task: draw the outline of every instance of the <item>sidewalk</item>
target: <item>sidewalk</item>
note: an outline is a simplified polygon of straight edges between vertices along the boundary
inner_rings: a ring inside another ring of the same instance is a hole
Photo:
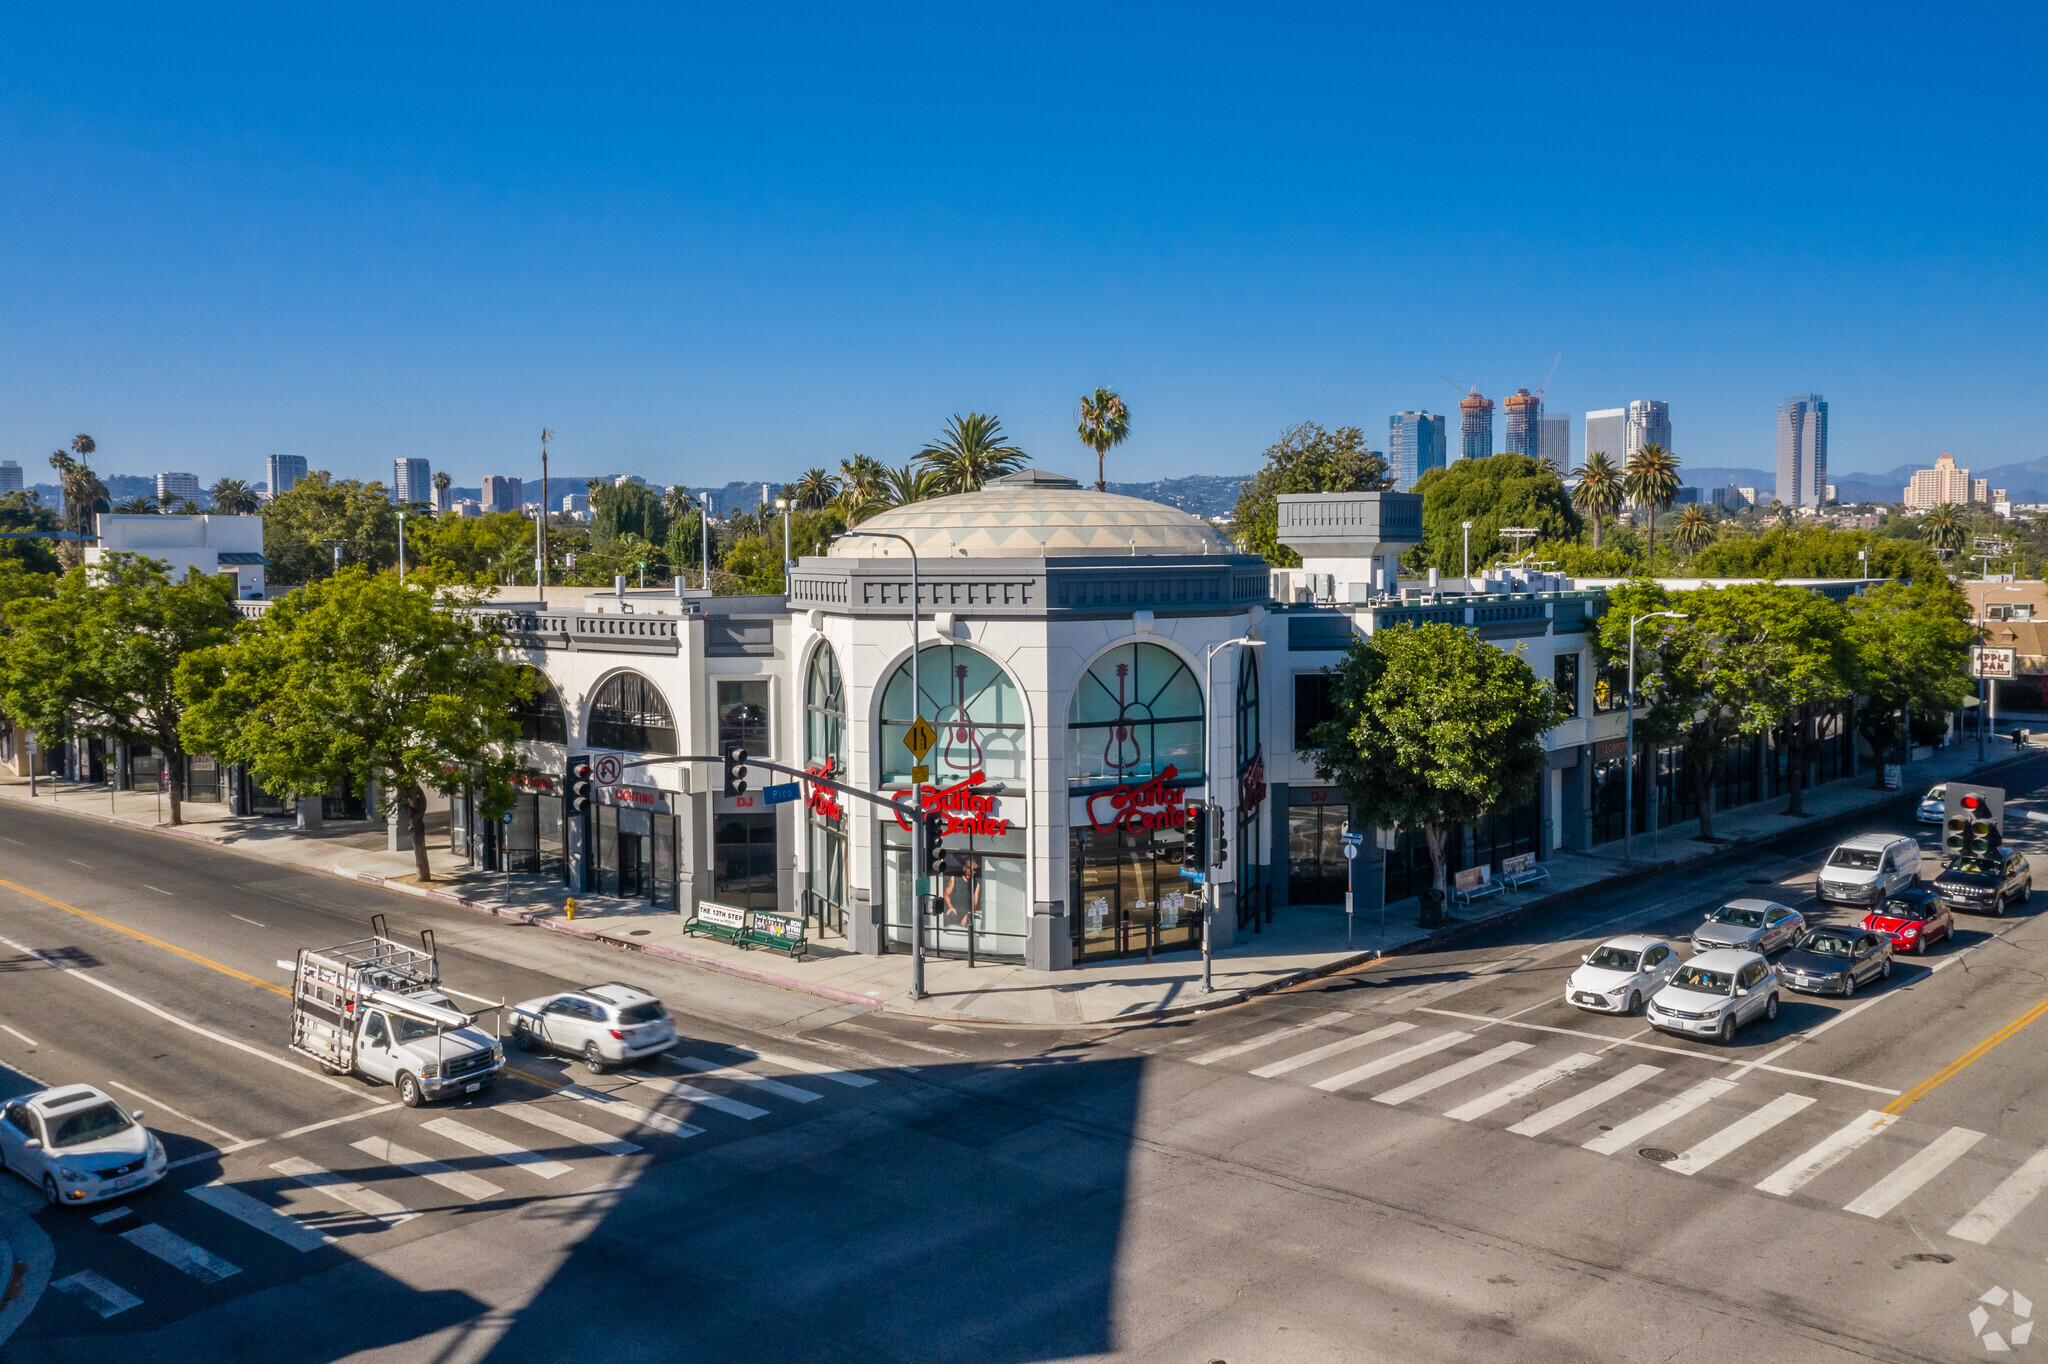
[[[1495,925],[1566,901],[1582,892],[1771,840],[1821,819],[1879,804],[2008,761],[2016,752],[2009,742],[1992,744],[1986,764],[1977,763],[1975,744],[1955,746],[1906,767],[1902,792],[1873,790],[1869,774],[1808,790],[1806,820],[1785,817],[1783,797],[1716,814],[1717,844],[1698,841],[1695,822],[1636,837],[1636,862],[1623,863],[1618,842],[1595,854],[1559,852],[1548,863],[1550,881],[1521,893],[1503,893],[1430,932],[1417,928],[1414,898],[1347,920],[1338,910],[1290,909],[1212,961],[1213,994],[1202,995],[1200,954],[1183,952],[1054,974],[1026,971],[1021,965],[927,958],[925,1000],[908,998],[908,953],[869,957],[820,943],[800,963],[762,950],[746,951],[683,933],[683,916],[636,900],[578,896],[576,918],[567,919],[562,886],[535,876],[476,872],[441,845],[428,851],[436,882],[417,885],[412,852],[388,853],[382,823],[333,823],[318,833],[300,833],[283,819],[229,816],[223,806],[187,802],[182,829],[159,825],[155,792],[107,794],[106,789],[42,780],[38,806],[216,844],[295,869],[320,871],[854,1005],[943,1021],[1048,1026],[1100,1025],[1225,1004],[1418,945],[1451,941],[1481,925]],[[0,799],[28,802],[27,781],[0,777]]]

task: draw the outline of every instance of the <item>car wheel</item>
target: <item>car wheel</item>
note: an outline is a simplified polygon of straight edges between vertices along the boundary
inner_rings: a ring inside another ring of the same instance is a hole
[[[397,1077],[396,1086],[400,1103],[409,1108],[419,1108],[423,1103],[425,1098],[423,1089],[417,1078],[410,1071],[401,1071]]]
[[[1880,979],[1888,979],[1891,973],[1892,967],[1892,960],[1889,956],[1882,962],[1880,973]]]
[[[2008,898],[2001,895],[1994,898],[1991,907],[1991,916],[2000,918],[2004,916],[2008,907]]]
[[[1765,1016],[1767,1021],[1775,1021],[1779,1011],[1779,996],[1775,992],[1767,998]]]
[[[513,1040],[515,1045],[520,1051],[530,1053],[536,1050],[537,1041],[527,1029],[516,1026],[513,1030]]]
[[[51,1206],[61,1206],[61,1199],[56,1181],[53,1175],[46,1174],[43,1181],[42,1187],[47,1203]]]
[[[1628,1001],[1626,1013],[1630,1016],[1636,1015],[1642,1007],[1642,1000],[1639,992],[1631,991]]]
[[[586,1043],[583,1054],[583,1060],[587,1070],[592,1074],[602,1074],[606,1067],[606,1063],[595,1042],[591,1041]]]
[[[1916,939],[1909,950],[1916,955],[1924,955],[1926,948],[1926,938],[1924,935]]]
[[[1844,976],[1843,996],[1845,1000],[1852,997],[1856,988],[1856,982],[1853,966]]]
[[[2030,902],[2034,891],[2033,883],[2030,879],[2025,886],[2022,898],[2023,903]]]

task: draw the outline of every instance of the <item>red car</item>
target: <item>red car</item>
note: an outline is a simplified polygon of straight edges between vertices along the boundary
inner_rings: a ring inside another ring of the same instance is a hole
[[[1932,940],[1953,938],[1953,917],[1948,907],[1927,888],[1913,888],[1891,895],[1862,920],[1863,928],[1887,934],[1897,951],[1921,953]]]

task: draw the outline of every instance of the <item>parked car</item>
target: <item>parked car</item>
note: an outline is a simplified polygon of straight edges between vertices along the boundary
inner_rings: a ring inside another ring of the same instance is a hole
[[[81,1205],[136,1191],[161,1179],[169,1166],[163,1142],[141,1124],[142,1110],[127,1111],[101,1090],[87,1085],[70,1085],[25,1094],[0,1106],[0,1167],[10,1170],[40,1189],[50,1205]]]
[[[2008,849],[1987,853],[1964,853],[1951,858],[1937,875],[1934,884],[1934,894],[1949,910],[2002,916],[2010,904],[2030,901],[2033,889],[2030,863],[2022,854]]]
[[[1841,994],[1845,999],[1852,996],[1859,985],[1890,977],[1892,962],[1891,941],[1882,932],[1842,927],[1812,929],[1781,957],[1777,965],[1778,979],[1785,988],[1818,994]]]
[[[1895,834],[1875,833],[1859,835],[1843,842],[1832,851],[1816,878],[1815,895],[1820,902],[1872,907],[1891,894],[1917,884],[1921,849],[1915,838]]]
[[[671,1017],[655,996],[637,987],[614,982],[526,1001],[514,1007],[511,1018],[512,1040],[522,1051],[559,1051],[581,1056],[593,1074],[668,1050],[677,1040]]]
[[[1652,998],[1645,1015],[1653,1028],[1692,1036],[1709,1035],[1724,1043],[1732,1042],[1740,1025],[1758,1017],[1775,1021],[1779,1006],[1778,977],[1768,961],[1758,953],[1719,948],[1686,961],[1670,982]]]
[[[1567,980],[1565,998],[1579,1008],[1608,1013],[1634,1014],[1645,1000],[1666,984],[1683,963],[1670,944],[1661,938],[1635,935],[1610,940],[1582,958],[1582,964]]]
[[[1916,953],[1923,952],[1932,941],[1952,938],[1954,929],[1953,915],[1947,905],[1932,889],[1916,887],[1893,896],[1864,917],[1862,927],[1885,934],[1894,948]]]
[[[1916,818],[1918,822],[1939,826],[1944,822],[1945,814],[1946,783],[1933,786],[1921,799],[1916,810]]]
[[[1807,930],[1807,922],[1801,913],[1781,904],[1763,899],[1745,898],[1731,901],[1712,912],[1692,934],[1691,941],[1694,952],[1701,953],[1723,948],[1736,948],[1765,955],[1790,945]]]

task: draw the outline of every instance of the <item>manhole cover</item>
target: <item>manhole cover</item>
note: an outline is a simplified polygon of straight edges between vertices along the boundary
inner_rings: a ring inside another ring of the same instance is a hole
[[[630,930],[628,935],[635,936],[648,936],[651,930]]]
[[[1650,1146],[1639,1149],[1638,1155],[1648,1160],[1661,1163],[1668,1162],[1676,1159],[1678,1153],[1667,1148]]]

